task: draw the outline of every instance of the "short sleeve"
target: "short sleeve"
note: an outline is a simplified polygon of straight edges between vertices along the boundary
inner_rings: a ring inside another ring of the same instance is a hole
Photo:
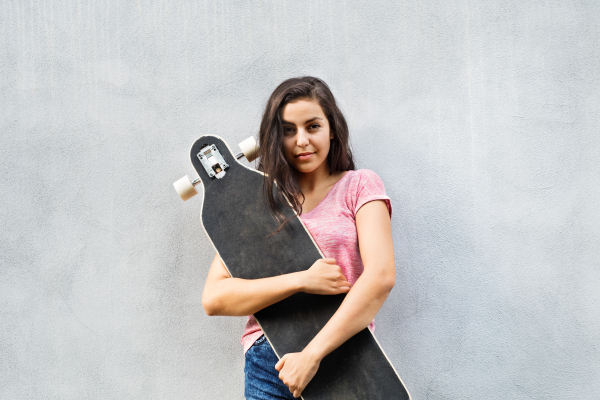
[[[358,170],[356,184],[353,189],[355,194],[353,215],[354,213],[354,216],[363,205],[371,201],[378,200],[383,200],[386,204],[391,218],[392,215],[392,209],[390,199],[386,194],[384,185],[381,179],[375,172],[366,169]]]

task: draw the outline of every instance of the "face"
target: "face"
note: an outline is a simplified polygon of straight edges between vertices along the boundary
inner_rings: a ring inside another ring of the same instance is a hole
[[[329,122],[317,100],[298,100],[283,107],[282,114],[284,136],[283,141],[283,150],[286,160],[298,171],[302,173],[310,173],[322,169],[329,174],[329,168],[326,162],[330,147],[330,139],[333,139],[333,135],[330,131]]]

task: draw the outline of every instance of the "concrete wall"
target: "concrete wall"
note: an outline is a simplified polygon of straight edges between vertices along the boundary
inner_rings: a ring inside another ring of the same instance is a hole
[[[352,140],[360,167],[373,169],[382,177],[394,206],[393,229],[397,261],[397,285],[377,318],[377,336],[416,399],[600,399],[600,166],[600,3],[593,1],[329,1],[290,2],[142,1],[2,1],[0,5],[0,217],[0,399],[242,399],[243,395],[243,357],[239,339],[245,319],[204,316],[200,297],[213,251],[198,223],[200,199],[181,203],[170,183],[191,171],[187,149],[201,133],[217,133],[233,144],[256,133],[267,95],[285,78],[309,73],[329,82],[350,123]]]

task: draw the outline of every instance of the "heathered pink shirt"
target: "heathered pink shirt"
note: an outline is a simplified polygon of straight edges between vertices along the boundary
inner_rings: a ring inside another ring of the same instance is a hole
[[[372,171],[363,169],[354,171],[348,171],[330,190],[324,199],[311,211],[299,216],[326,258],[335,258],[347,280],[353,285],[362,273],[364,268],[360,255],[355,218],[357,212],[365,203],[376,200],[385,200],[391,217],[392,210],[389,197],[385,195],[385,190],[382,180]],[[241,340],[245,353],[252,345],[263,333],[255,318],[252,314],[248,319]],[[373,321],[369,328],[374,329]]]

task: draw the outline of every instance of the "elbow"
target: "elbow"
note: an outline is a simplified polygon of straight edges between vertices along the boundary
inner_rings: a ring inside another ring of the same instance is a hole
[[[377,298],[386,298],[392,290],[395,284],[395,268],[388,268],[386,269],[380,269],[379,271],[373,270],[375,269],[365,270],[364,274],[358,279],[367,279],[370,283],[371,288],[373,295]]]
[[[204,311],[207,316],[213,316],[217,315],[216,311],[212,308],[203,303],[203,307]]]
[[[212,298],[205,293],[202,297],[202,306],[206,315],[211,316],[219,315],[218,306],[217,302]]]
[[[395,280],[393,276],[392,278],[386,278],[382,280],[381,285],[381,289],[383,293],[387,296],[392,290],[395,284]]]
[[[392,290],[395,284],[395,270],[393,270],[388,273],[384,273],[380,281],[380,287],[383,294],[387,297]]]
[[[217,315],[217,314],[214,308],[209,304],[203,301],[202,304],[204,311],[207,316],[213,316]]]

